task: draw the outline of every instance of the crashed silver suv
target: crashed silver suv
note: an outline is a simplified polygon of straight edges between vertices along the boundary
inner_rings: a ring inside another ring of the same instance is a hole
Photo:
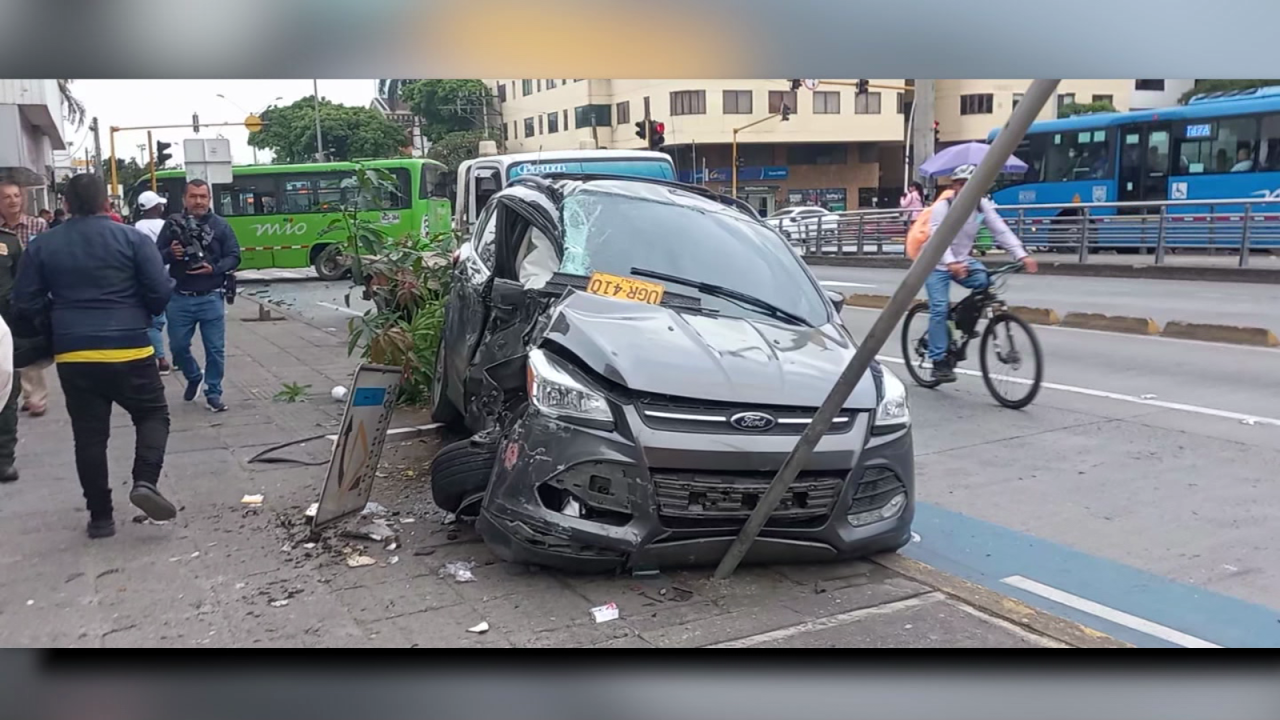
[[[457,256],[436,371],[435,419],[466,430],[472,437],[444,448],[433,462],[432,486],[437,505],[475,520],[482,537],[503,559],[579,571],[640,570],[718,563],[856,349],[839,316],[843,298],[825,292],[782,237],[742,203],[698,187],[664,181],[588,175],[525,177],[493,196]],[[908,543],[915,499],[911,426],[905,386],[888,369],[873,364],[766,525],[747,562],[812,562],[895,550]]]

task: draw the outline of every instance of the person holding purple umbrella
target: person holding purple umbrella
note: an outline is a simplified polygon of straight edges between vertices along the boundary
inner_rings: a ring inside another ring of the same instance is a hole
[[[1026,251],[1021,242],[1000,216],[994,203],[986,198],[982,198],[976,213],[960,228],[939,264],[931,273],[925,283],[929,304],[928,353],[933,365],[933,379],[940,383],[954,382],[957,376],[946,357],[949,338],[947,318],[950,307],[950,287],[953,280],[967,289],[978,290],[989,286],[989,278],[986,266],[970,255],[981,225],[991,232],[995,243],[1012,255],[1014,259],[1020,261],[1028,272],[1034,273],[1039,269],[1036,260]],[[931,232],[936,233],[940,224],[947,214],[951,198],[961,190],[977,170],[976,164],[961,165],[950,172],[950,187],[945,196],[932,206],[929,220]]]

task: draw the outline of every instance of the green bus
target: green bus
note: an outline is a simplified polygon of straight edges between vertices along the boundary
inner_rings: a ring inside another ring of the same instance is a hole
[[[228,221],[238,238],[242,253],[241,270],[314,268],[323,280],[337,280],[349,271],[343,259],[342,238],[333,234],[319,236],[344,205],[350,202],[357,191],[356,173],[363,168],[387,171],[397,182],[398,191],[379,190],[376,197],[365,202],[368,219],[380,220],[389,234],[450,232],[451,204],[447,197],[446,167],[435,161],[417,158],[399,158],[361,161],[299,164],[235,166],[231,184],[212,183],[213,210]],[[157,192],[167,199],[169,213],[181,212],[186,179],[184,169],[157,171],[156,176]],[[126,207],[135,218],[137,196],[151,188],[150,178],[144,178],[128,189]]]

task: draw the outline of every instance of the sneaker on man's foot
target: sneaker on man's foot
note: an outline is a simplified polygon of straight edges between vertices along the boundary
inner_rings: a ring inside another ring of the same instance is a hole
[[[19,478],[19,473],[15,466],[11,465],[0,471],[0,483],[9,483],[16,482]]]
[[[27,410],[29,417],[40,417],[46,414],[47,410],[47,406],[29,406]]]
[[[131,503],[143,511],[151,519],[155,521],[169,521],[176,517],[177,510],[171,502],[161,495],[156,487],[147,483],[135,483],[129,497]]]
[[[88,538],[97,539],[108,538],[114,536],[116,532],[115,524],[113,518],[108,517],[103,519],[91,519],[88,524],[87,529]]]
[[[172,366],[166,357],[161,356],[157,358],[157,365],[160,375],[167,376],[172,372]]]
[[[224,412],[228,410],[228,406],[222,401],[220,396],[208,396],[207,401],[209,410],[216,413]]]
[[[936,360],[933,364],[933,379],[939,383],[952,383],[956,381],[956,376],[950,362],[946,360]]]
[[[200,385],[203,379],[202,375],[193,381],[189,381],[183,395],[183,399],[188,402],[193,401],[199,392]]]

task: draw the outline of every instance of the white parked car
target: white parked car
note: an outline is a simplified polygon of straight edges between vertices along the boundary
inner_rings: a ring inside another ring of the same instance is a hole
[[[807,240],[836,234],[841,216],[824,208],[811,206],[797,206],[783,209],[768,217],[765,222],[779,230],[788,240]]]

